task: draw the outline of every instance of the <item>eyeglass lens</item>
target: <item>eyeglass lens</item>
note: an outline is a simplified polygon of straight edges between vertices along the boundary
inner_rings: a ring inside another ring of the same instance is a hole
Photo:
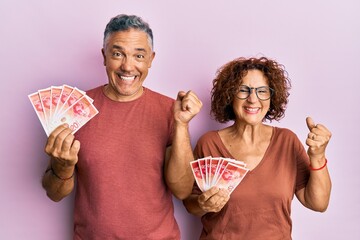
[[[247,86],[243,85],[241,87],[240,85],[239,93],[238,91],[237,97],[241,99],[247,99],[252,92],[252,90],[255,90],[257,97],[261,100],[266,100],[270,98],[272,93],[270,88],[266,86],[259,87],[255,88],[251,88]]]

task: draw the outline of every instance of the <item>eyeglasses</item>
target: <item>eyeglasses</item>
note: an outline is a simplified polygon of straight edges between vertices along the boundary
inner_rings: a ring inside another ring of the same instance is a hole
[[[274,91],[272,88],[266,86],[256,87],[258,88],[250,87],[249,87],[245,85],[241,85],[237,94],[236,93],[236,97],[243,100],[248,98],[251,94],[253,89],[254,90],[255,90],[256,95],[260,101],[261,100],[264,101],[270,99],[271,96],[273,95]]]

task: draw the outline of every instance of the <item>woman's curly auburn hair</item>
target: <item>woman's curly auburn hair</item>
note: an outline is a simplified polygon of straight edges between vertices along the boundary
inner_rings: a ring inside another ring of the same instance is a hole
[[[225,64],[218,70],[215,78],[213,81],[213,87],[211,93],[211,114],[215,119],[217,121],[221,123],[225,123],[231,120],[235,120],[235,115],[232,104],[244,77],[248,71],[256,69],[262,72],[268,81],[269,87],[273,89],[275,93],[271,96],[270,103],[270,107],[263,120],[264,121],[268,120],[270,121],[275,120],[277,121],[284,117],[286,106],[288,102],[289,91],[291,87],[291,83],[288,74],[285,70],[284,66],[271,59],[265,57],[257,58],[245,58],[241,57]]]

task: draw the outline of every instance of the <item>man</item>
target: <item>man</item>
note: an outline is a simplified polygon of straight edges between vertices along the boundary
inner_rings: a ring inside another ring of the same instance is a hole
[[[137,16],[120,15],[111,19],[105,29],[102,53],[109,83],[86,92],[94,100],[94,104],[100,113],[79,130],[74,136],[66,125],[58,126],[50,135],[44,149],[50,157],[49,165],[43,178],[43,185],[52,200],[59,201],[73,191],[75,183],[75,175],[77,181],[74,214],[74,239],[180,239],[180,232],[175,219],[171,192],[179,199],[185,199],[191,192],[194,181],[189,163],[193,158],[188,129],[189,122],[201,109],[202,103],[192,91],[178,93],[176,101],[142,86],[154,58],[152,31],[147,23]]]

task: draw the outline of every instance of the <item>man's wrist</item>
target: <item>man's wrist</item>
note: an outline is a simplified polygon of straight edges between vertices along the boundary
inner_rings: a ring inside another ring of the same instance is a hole
[[[179,121],[175,121],[174,123],[174,127],[177,128],[188,130],[189,128],[189,124],[187,121],[186,123]]]
[[[72,166],[70,167],[64,167],[57,165],[59,164],[54,164],[53,161],[50,165],[50,166],[46,171],[46,172],[51,171],[52,175],[53,175],[57,178],[61,180],[67,180],[71,179],[74,175],[75,169],[76,168]]]

